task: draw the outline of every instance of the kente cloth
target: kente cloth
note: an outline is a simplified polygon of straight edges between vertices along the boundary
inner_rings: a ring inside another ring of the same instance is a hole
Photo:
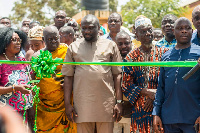
[[[45,78],[41,80],[37,86],[40,87],[40,93],[39,95],[40,101],[38,105],[37,125],[38,133],[46,132],[51,133],[77,133],[77,131],[76,124],[69,121],[67,117],[65,112],[64,97],[64,91],[60,84],[61,84],[61,82],[64,78],[63,76],[59,77],[62,66],[63,65],[59,65],[56,70],[56,74],[51,78]],[[50,53],[52,53],[52,57],[53,59],[57,57],[60,58],[64,59],[67,51],[67,49],[66,45],[59,45],[59,47],[54,51]]]
[[[77,113],[79,117],[75,117],[75,123],[90,122],[114,122],[113,113],[113,109],[116,101],[114,96],[115,90],[114,86],[113,75],[117,75],[121,73],[121,67],[117,66],[112,66],[90,65],[78,65],[74,66],[70,65],[63,65],[62,74],[68,76],[74,76],[73,90],[74,106]],[[116,43],[110,40],[101,38],[94,42],[88,42],[83,38],[74,42],[69,46],[66,57],[65,56],[65,61],[74,62],[121,62],[121,56]]]
[[[0,86],[6,87],[16,85],[26,84],[30,81],[28,73],[30,72],[30,68],[29,65],[25,64],[18,64],[14,65],[8,64],[0,64]],[[0,94],[0,106],[2,106],[9,105],[13,107],[15,111],[20,112],[18,113],[22,114],[24,106],[25,106],[25,109],[30,109],[28,108],[32,107],[32,95],[30,94],[23,94],[19,91],[14,92],[16,93],[12,92],[5,94]],[[20,61],[26,61],[26,59],[21,57],[17,57],[17,60]],[[26,100],[24,102],[23,95]]]
[[[162,39],[157,42],[156,46],[161,47],[167,48],[171,48],[175,47],[175,46],[177,42],[175,38],[170,42],[166,41],[165,37],[162,38]]]
[[[142,89],[144,88],[151,89],[157,89],[159,71],[160,71],[159,67],[139,66],[123,66],[123,72],[122,91],[123,93],[132,105],[131,126],[134,133],[137,129],[140,133],[149,133],[152,125],[152,114],[151,116],[152,111],[148,112],[144,111],[144,105],[147,97],[145,96],[140,95]],[[152,48],[150,53],[144,53],[141,49],[141,47],[135,49],[129,52],[129,54],[125,57],[124,62],[141,62],[150,61],[154,62],[156,61],[160,61],[163,54],[167,49],[161,48],[159,48],[156,46]]]

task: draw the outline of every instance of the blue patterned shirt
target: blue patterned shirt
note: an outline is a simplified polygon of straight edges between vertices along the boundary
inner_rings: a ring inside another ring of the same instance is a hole
[[[168,40],[167,42],[164,36],[162,39],[157,42],[156,46],[161,47],[170,48],[175,47],[175,46],[177,42],[175,38],[169,43]]]

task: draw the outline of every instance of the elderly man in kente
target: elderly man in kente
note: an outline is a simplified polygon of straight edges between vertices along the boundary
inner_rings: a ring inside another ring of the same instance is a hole
[[[66,112],[69,119],[77,123],[77,129],[78,133],[94,133],[95,127],[96,127],[98,133],[113,133],[113,122],[121,120],[122,106],[121,104],[122,100],[122,94],[120,86],[121,72],[121,67],[117,66],[86,65],[78,65],[74,66],[68,65],[63,65],[62,74],[65,75],[64,83],[65,97],[65,102]],[[74,42],[69,46],[66,56],[65,61],[74,62],[121,62],[121,56],[116,44],[112,41],[107,39],[99,38],[98,35],[98,31],[100,28],[99,21],[96,16],[89,14],[82,19],[81,24],[82,33],[84,38]],[[74,107],[70,104],[71,95],[73,89]]]
[[[131,120],[132,118],[131,124],[132,130],[134,133],[137,131],[141,133],[150,133],[152,130],[152,119],[153,99],[154,101],[157,85],[158,83],[159,67],[139,66],[124,66],[123,69],[123,76],[122,89],[123,93],[132,105],[132,113]],[[136,32],[136,36],[141,43],[141,47],[133,49],[125,58],[124,61],[127,62],[135,62],[160,61],[161,59],[162,54],[164,53],[166,49],[155,47],[154,48],[152,44],[153,36],[153,29],[152,25],[151,20],[147,18],[142,17],[136,21],[135,24]]]
[[[41,133],[45,132],[52,133],[76,133],[76,124],[69,121],[68,120],[65,112],[64,99],[64,92],[62,86],[62,81],[65,79],[61,76],[61,72],[62,65],[58,65],[56,71],[55,70],[56,75],[55,76],[54,74],[52,78],[44,78],[40,80],[39,84],[36,85],[41,88],[40,89],[40,93],[39,98],[40,98],[40,102],[38,105],[37,128],[39,130],[36,132]],[[51,52],[53,60],[56,57],[64,59],[67,51],[67,49],[66,45],[61,45],[60,42],[59,34],[58,29],[54,26],[48,26],[43,30],[44,40],[46,47],[41,50],[47,50]],[[40,50],[33,55],[35,56],[40,55]]]
[[[156,45],[160,47],[162,47],[171,48],[175,46],[176,42],[176,41],[173,30],[174,30],[174,24],[177,19],[177,17],[171,14],[168,14],[164,16],[161,23],[161,26],[164,37],[160,40],[158,41]]]
[[[200,23],[199,25],[200,19],[200,5],[199,5],[195,7],[192,13],[192,20],[193,24],[196,29],[197,30],[193,33],[191,41],[193,42],[191,43],[193,43],[200,46]]]
[[[186,80],[185,81],[182,77],[192,68],[188,67],[161,67],[160,70],[159,80],[157,90],[156,96],[154,104],[153,115],[153,122],[154,128],[157,133],[162,133],[164,128],[164,133],[196,133],[194,126],[196,124],[200,124],[200,87],[199,83],[200,79],[200,70],[196,71],[191,77]],[[200,46],[191,43],[192,31],[192,25],[190,21],[185,17],[181,17],[175,22],[174,27],[174,31],[177,42],[176,46],[165,53],[162,58],[162,61],[197,61],[200,56]],[[199,125],[196,126],[199,128]]]
[[[32,95],[30,95],[31,92],[25,88],[29,88],[31,87],[26,84],[30,81],[29,77],[31,77],[26,73],[30,72],[28,68],[29,68],[27,64],[14,64],[16,65],[10,64],[0,64],[0,106],[10,105],[12,108],[20,114],[23,115],[23,112],[32,107]],[[5,27],[7,28],[0,28],[0,60],[15,61],[26,61],[25,58],[19,57],[18,55],[20,51],[21,48],[23,47],[27,37],[26,34],[21,31]],[[26,100],[23,99],[23,95],[24,97]],[[24,106],[25,108],[26,110],[24,110]]]

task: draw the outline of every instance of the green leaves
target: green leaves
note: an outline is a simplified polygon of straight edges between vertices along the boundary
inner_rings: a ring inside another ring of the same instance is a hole
[[[12,23],[17,24],[21,24],[21,21],[25,18],[29,18],[32,20],[36,20],[40,22],[42,26],[48,25],[54,23],[53,20],[54,16],[56,11],[60,10],[64,10],[69,18],[75,15],[79,10],[81,5],[79,0],[19,0],[14,3],[14,8],[13,6],[12,11],[15,13],[11,16],[9,16],[12,21]]]
[[[142,15],[143,15],[151,19],[152,23],[154,27],[159,28],[161,27],[161,22],[163,17],[167,14],[173,14],[177,16],[178,17],[182,16],[184,13],[188,11],[188,8],[186,8],[180,7],[180,3],[179,5],[180,0],[130,0],[126,5],[122,6],[121,11],[123,19],[123,21],[127,21],[128,24],[134,24],[134,22],[137,16]]]

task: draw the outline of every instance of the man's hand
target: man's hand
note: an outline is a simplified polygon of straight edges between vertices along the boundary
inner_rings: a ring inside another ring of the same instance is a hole
[[[149,112],[153,110],[153,100],[149,98],[147,98],[145,103],[144,106],[144,111]]]
[[[73,105],[69,104],[66,106],[66,114],[69,120],[74,122],[74,116],[77,117],[78,117],[78,116],[75,110],[72,106]]]
[[[122,116],[121,117],[122,113],[122,104],[121,103],[117,103],[114,108],[113,117],[116,117],[116,122],[119,122],[121,120]]]
[[[198,130],[198,133],[200,133],[199,128],[200,130],[200,116],[196,119],[195,124],[195,125],[199,126],[195,128],[198,128],[196,129],[195,130],[199,129]]]
[[[155,95],[156,93],[155,89],[151,89],[143,88],[141,92],[141,96],[142,95],[146,96],[153,100],[155,99]]]
[[[153,115],[153,127],[155,132],[158,133],[164,133],[164,128],[163,130],[162,122],[160,118],[160,117],[155,115],[154,117]]]

